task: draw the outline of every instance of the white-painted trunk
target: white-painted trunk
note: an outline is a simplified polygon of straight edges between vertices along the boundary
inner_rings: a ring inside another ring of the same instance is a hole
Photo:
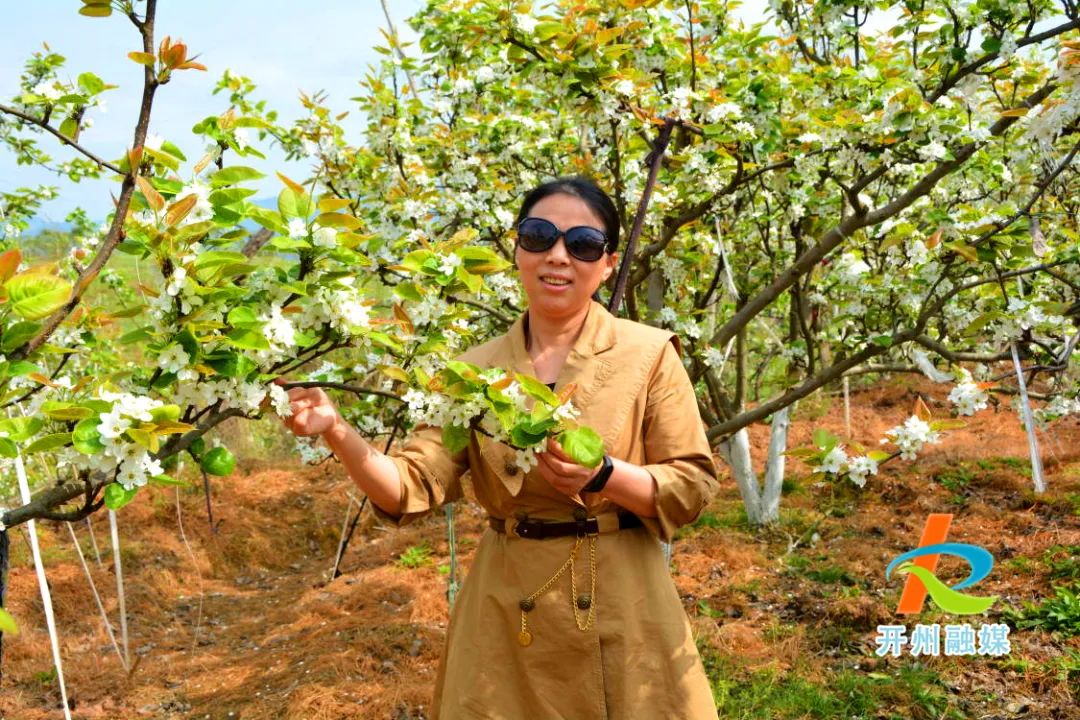
[[[756,526],[778,521],[782,487],[785,471],[785,455],[791,407],[777,411],[773,418],[763,485],[759,483],[750,454],[749,437],[746,430],[742,429],[720,444],[720,450],[730,468],[743,500],[749,523]]]
[[[781,493],[785,470],[785,453],[787,446],[787,436],[790,425],[789,419],[791,407],[789,406],[777,412],[773,417],[771,428],[763,491],[760,498],[761,520],[762,524],[778,521]]]
[[[753,525],[761,524],[760,498],[761,494],[750,454],[748,434],[745,428],[739,430],[728,439],[720,444],[720,449],[731,470],[732,474],[743,500],[749,522]]]

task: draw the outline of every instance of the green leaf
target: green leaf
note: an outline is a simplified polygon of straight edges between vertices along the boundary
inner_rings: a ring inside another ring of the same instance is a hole
[[[185,487],[190,484],[180,479],[167,475],[162,474],[149,477],[149,483],[158,486],[166,486]]]
[[[604,451],[602,438],[591,428],[583,426],[563,433],[559,436],[558,441],[567,454],[578,464],[591,468],[597,467],[603,460]]]
[[[99,77],[92,73],[88,72],[84,72],[78,76],[77,83],[78,87],[82,90],[84,94],[90,96],[98,94],[106,89],[105,83]]]
[[[549,388],[544,384],[538,380],[525,374],[515,373],[515,378],[522,387],[523,391],[528,395],[549,405],[557,406],[560,404],[558,396]]]
[[[95,454],[103,450],[105,446],[102,442],[100,434],[97,428],[101,421],[99,417],[95,416],[80,421],[75,427],[72,434],[72,443],[76,450],[84,454],[91,455]]]
[[[266,176],[264,174],[252,168],[243,166],[232,166],[221,169],[210,176],[209,180],[211,187],[219,187],[236,184],[242,182],[259,179]]]
[[[169,404],[158,407],[151,410],[152,423],[172,422],[178,421],[181,414],[181,410],[180,406],[173,404]]]
[[[270,350],[270,344],[265,335],[255,330],[249,329],[238,328],[229,332],[226,337],[229,343],[241,349],[254,350]]]
[[[243,378],[250,374],[257,366],[255,362],[248,357],[235,353],[216,353],[205,358],[206,364],[225,377],[238,378]]]
[[[509,431],[510,442],[517,447],[529,447],[537,444],[545,440],[547,436],[546,432],[537,433],[532,431],[532,424],[526,421],[515,426]]]
[[[43,272],[26,272],[11,278],[5,286],[9,299],[11,309],[24,320],[37,320],[48,316],[63,306],[71,296],[72,284],[66,280]]]
[[[81,420],[90,417],[96,413],[89,408],[66,402],[46,401],[40,406],[40,412],[51,419],[58,420]]]
[[[815,445],[826,452],[831,451],[836,445],[838,441],[837,437],[827,430],[823,428],[816,428],[812,435],[812,439]]]
[[[447,425],[442,427],[442,441],[445,448],[452,453],[457,453],[469,446],[471,432],[469,428],[457,425]]]
[[[287,187],[280,193],[278,201],[279,212],[287,219],[298,218],[306,220],[312,212],[312,203],[311,196],[306,192],[298,192],[292,188]]]
[[[57,433],[46,435],[36,440],[25,449],[25,453],[29,455],[37,452],[50,451],[66,446],[72,441],[72,433],[69,432],[65,433]]]
[[[34,322],[18,322],[5,329],[2,340],[0,343],[0,349],[4,352],[9,352],[24,344],[34,337],[41,328],[41,324]]]
[[[18,628],[14,619],[7,611],[0,607],[0,633],[7,634],[13,636],[18,635]]]
[[[12,441],[6,438],[0,438],[0,456],[8,458],[15,458],[18,454],[18,449],[16,444]]]
[[[111,6],[87,5],[79,9],[79,14],[88,17],[108,17],[112,14],[112,10]]]
[[[538,40],[542,41],[546,41],[565,30],[564,25],[559,22],[541,22],[536,25],[533,33]]]
[[[0,373],[0,377],[16,377],[28,375],[32,373],[39,373],[44,374],[44,370],[37,365],[28,361],[19,360],[17,361],[0,363],[0,368],[4,368]]]
[[[25,441],[36,434],[44,425],[44,422],[41,418],[34,416],[28,417],[20,417],[0,419],[0,431],[6,433],[6,437],[11,440],[17,442]]]
[[[115,511],[120,509],[132,501],[137,493],[137,487],[130,490],[125,488],[117,482],[114,482],[105,487],[104,497],[104,501],[107,508]]]

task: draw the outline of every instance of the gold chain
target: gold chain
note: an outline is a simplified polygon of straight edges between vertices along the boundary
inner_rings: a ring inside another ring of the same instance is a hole
[[[577,593],[575,560],[582,543],[583,537],[578,535],[569,557],[562,565],[541,587],[519,603],[521,614],[521,628],[518,637],[519,645],[528,646],[532,641],[532,636],[528,629],[527,617],[529,612],[534,609],[536,600],[550,589],[569,568],[571,577],[571,595],[570,600],[576,626],[582,631],[588,631],[594,623],[596,602],[595,594],[596,584],[596,536],[592,534],[589,538],[589,558],[590,592],[586,599],[579,598]],[[588,612],[583,623],[579,612],[579,603],[587,602]]]

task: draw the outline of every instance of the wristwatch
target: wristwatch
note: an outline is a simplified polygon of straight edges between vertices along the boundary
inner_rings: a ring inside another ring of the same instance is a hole
[[[600,492],[606,485],[613,471],[613,464],[609,456],[605,454],[603,458],[601,466],[598,472],[581,491],[593,493]]]

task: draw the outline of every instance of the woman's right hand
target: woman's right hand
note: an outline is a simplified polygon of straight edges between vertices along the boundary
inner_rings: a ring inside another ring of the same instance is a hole
[[[340,420],[340,415],[334,403],[321,388],[292,388],[287,391],[292,415],[281,418],[286,427],[297,436],[305,437],[321,435],[331,430]]]

